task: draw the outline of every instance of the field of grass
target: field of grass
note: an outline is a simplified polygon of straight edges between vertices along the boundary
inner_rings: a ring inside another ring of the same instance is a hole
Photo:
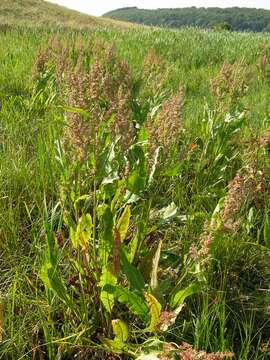
[[[0,32],[0,360],[137,359],[141,360],[198,359],[220,359],[261,360],[270,358],[270,215],[269,211],[270,129],[270,38],[265,34],[214,32],[186,29],[180,31],[139,28],[124,29],[102,28],[80,31],[55,30],[2,26]]]

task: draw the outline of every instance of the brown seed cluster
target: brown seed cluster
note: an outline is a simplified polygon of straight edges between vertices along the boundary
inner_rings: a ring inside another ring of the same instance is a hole
[[[162,58],[159,56],[154,48],[151,48],[145,56],[143,65],[145,73],[152,73],[157,71],[162,68],[163,68],[164,64]]]
[[[50,48],[47,48],[47,49],[39,51],[36,61],[35,61],[33,73],[34,77],[38,77],[45,69],[51,56],[51,53]]]
[[[266,72],[269,66],[269,62],[270,48],[268,44],[264,43],[260,45],[260,53],[258,58],[258,62],[257,64],[259,68],[263,73]]]
[[[149,136],[149,144],[150,152],[153,153],[157,147],[161,146],[166,154],[170,149],[177,141],[179,138],[180,133],[183,126],[182,115],[183,106],[184,102],[184,91],[183,87],[180,87],[178,94],[174,95],[171,99],[165,100],[162,106],[161,110],[158,114],[156,118],[148,120],[147,124],[147,128]]]
[[[66,112],[66,126],[64,136],[65,148],[82,161],[86,159],[90,151],[100,152],[99,146],[98,135],[100,127],[106,125],[113,139],[120,137],[120,144],[124,151],[133,143],[135,133],[132,108],[134,81],[132,73],[127,63],[119,58],[113,45],[107,45],[99,40],[90,44],[90,50],[82,39],[74,43],[62,43],[58,40],[51,40],[48,47],[40,53],[36,62],[36,71],[40,73],[44,71],[48,62],[54,64],[57,84],[65,103],[71,109]]]
[[[172,358],[172,354],[175,353],[178,355],[181,360],[222,360],[232,358],[235,356],[232,352],[224,352],[208,353],[205,351],[196,350],[189,344],[184,342],[179,346],[173,343],[169,343],[164,346],[164,353],[158,357],[162,360],[171,360]]]
[[[265,55],[261,55],[258,60],[258,65],[260,69],[260,70],[265,71],[267,69],[269,62],[268,56],[264,54]]]
[[[54,59],[55,52],[57,52],[58,47],[59,49],[60,42],[59,38],[56,36],[50,38],[46,47],[39,50],[35,63],[34,62],[33,73],[34,77],[38,77],[39,76],[45,71],[47,67],[49,62]]]
[[[251,167],[246,169],[244,174],[239,170],[233,180],[229,183],[228,187],[228,191],[224,203],[224,208],[221,217],[224,229],[233,232],[238,231],[241,225],[240,221],[237,220],[237,215],[241,209],[245,201],[249,198],[255,198],[256,194],[263,192],[263,174],[255,169]]]
[[[184,343],[180,346],[180,356],[182,360],[220,360],[224,359],[233,358],[234,354],[230,352],[224,352],[208,353],[204,351],[198,351],[194,349],[193,348],[190,344]]]
[[[212,92],[215,98],[220,105],[220,106],[224,106],[224,103],[228,102],[229,104],[233,104],[237,102],[241,98],[245,95],[248,90],[248,86],[250,74],[249,74],[247,65],[242,60],[232,64],[226,62],[223,64],[220,71],[215,78],[212,79],[210,86]]]
[[[66,71],[66,80],[65,84],[68,98],[68,103],[71,107],[82,109],[89,116],[83,116],[79,113],[67,113],[67,118],[66,143],[78,150],[80,159],[85,160],[91,147],[98,151],[98,142],[97,135],[101,125],[105,123],[111,119],[110,129],[111,135],[115,138],[119,136],[121,139],[121,145],[123,149],[127,149],[131,144],[134,137],[133,114],[131,110],[133,79],[128,65],[117,57],[113,46],[109,46],[95,55],[93,63],[89,71],[79,60],[75,68],[68,68]]]
[[[199,263],[204,266],[208,264],[211,259],[210,249],[213,241],[213,238],[208,221],[206,221],[204,225],[204,230],[199,239],[199,248],[194,244],[191,245],[189,252],[190,257],[196,262]]]
[[[161,55],[157,54],[156,50],[154,48],[150,48],[144,59],[143,66],[143,80],[146,85],[142,90],[142,94],[146,97],[155,97],[163,91],[166,83],[168,81],[170,69]]]
[[[259,137],[258,144],[263,147],[264,147],[269,145],[270,143],[270,128],[266,129],[260,138]]]
[[[174,312],[165,311],[160,314],[160,320],[157,326],[156,325],[156,330],[161,331],[167,331],[167,330],[170,326],[174,324],[177,317],[177,314]]]

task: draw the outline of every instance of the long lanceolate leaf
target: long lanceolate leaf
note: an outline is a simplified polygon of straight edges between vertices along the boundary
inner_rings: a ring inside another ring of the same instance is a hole
[[[124,250],[121,247],[120,254],[122,271],[126,276],[130,285],[131,289],[136,290],[140,292],[142,292],[145,286],[145,283],[142,275],[140,272],[135,266],[130,263]]]
[[[112,310],[114,303],[114,295],[110,293],[103,289],[108,285],[116,285],[117,283],[117,279],[115,275],[111,272],[108,266],[103,266],[102,273],[100,281],[100,284],[99,284],[102,289],[100,294],[100,298],[103,305],[106,310],[110,313]]]
[[[47,290],[53,291],[56,295],[64,304],[70,308],[73,308],[73,304],[65,286],[60,276],[57,268],[58,256],[58,248],[57,248],[52,227],[53,229],[53,219],[58,206],[58,204],[52,211],[51,219],[51,223],[49,222],[47,208],[45,203],[45,226],[46,236],[48,247],[46,256],[42,267],[39,275],[45,286]]]
[[[183,289],[175,289],[171,297],[171,301],[170,302],[172,307],[175,308],[179,307],[179,306],[183,305],[186,298],[195,294],[199,292],[201,288],[200,284],[196,282],[195,282],[193,283],[192,283],[187,287]]]
[[[158,286],[158,267],[161,253],[162,241],[159,242],[159,243],[153,259],[152,265],[151,278],[150,283],[151,287],[153,290],[157,288]]]
[[[132,149],[130,150],[129,157],[130,162],[133,166],[132,170],[129,176],[127,181],[127,185],[129,190],[132,194],[138,194],[145,189],[145,188],[147,181],[147,173],[145,159],[145,155],[143,150],[138,144],[134,145]]]
[[[112,211],[108,205],[101,205],[98,210],[98,214],[100,222],[100,244],[99,249],[100,259],[102,266],[107,266],[108,259],[113,249],[113,238],[114,240],[113,233],[114,223]]]
[[[45,219],[44,224],[45,232],[47,243],[47,257],[48,257],[51,264],[55,266],[57,262],[58,253],[58,249],[55,244],[55,241],[53,229],[53,224],[55,216],[55,215],[60,204],[59,203],[52,209],[50,219],[49,221],[49,216],[46,203],[46,201],[44,198],[45,215]]]
[[[56,268],[54,267],[50,261],[46,261],[43,265],[40,272],[40,277],[44,284],[47,289],[53,291],[62,302],[67,306],[72,309],[73,308],[73,304],[69,295],[66,288],[63,283]]]

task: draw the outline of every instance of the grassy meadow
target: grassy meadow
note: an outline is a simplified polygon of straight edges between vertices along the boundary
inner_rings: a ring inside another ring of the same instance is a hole
[[[134,27],[125,29],[101,26],[88,30],[52,30],[2,25],[0,31],[0,360],[134,359],[145,360],[194,359],[217,360],[221,359],[260,360],[270,358],[270,215],[269,211],[270,173],[270,101],[270,37],[265,34],[218,32],[193,29],[173,30]]]
[[[80,29],[95,28],[98,26],[107,26],[125,28],[135,26],[130,23],[114,20],[107,18],[96,17],[78,12],[45,0],[12,0],[12,4],[9,0],[1,0],[0,7],[0,25],[4,24],[16,26],[20,25],[21,26],[34,27],[60,28],[67,27],[65,28]]]

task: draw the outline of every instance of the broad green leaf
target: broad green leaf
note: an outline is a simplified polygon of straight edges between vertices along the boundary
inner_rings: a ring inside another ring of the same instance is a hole
[[[146,303],[142,297],[138,295],[134,292],[132,292],[125,288],[121,286],[117,286],[107,285],[104,287],[104,291],[106,291],[111,294],[113,294],[116,299],[121,303],[125,304],[133,314],[137,316],[142,320],[145,322],[147,322],[149,318],[149,309]]]
[[[145,294],[145,298],[147,302],[150,312],[150,324],[148,328],[146,330],[152,332],[150,331],[155,331],[156,328],[160,321],[160,316],[162,307],[160,303],[158,301],[152,294],[146,292]]]
[[[100,257],[103,265],[107,265],[107,261],[109,256],[112,252],[113,246],[113,242],[114,236],[113,238],[114,221],[111,209],[108,205],[103,205],[98,208],[98,215],[100,223],[100,229],[99,233],[100,239],[100,247],[99,249],[100,253]]]
[[[46,261],[43,265],[40,272],[40,277],[44,284],[47,289],[53,291],[61,301],[65,303],[68,307],[73,308],[73,305],[70,298],[66,288],[63,283],[58,273],[56,268],[48,261]]]
[[[114,305],[114,295],[104,290],[105,285],[116,285],[117,283],[117,279],[115,275],[114,276],[108,267],[109,266],[103,266],[102,271],[102,273],[99,285],[102,288],[100,296],[101,301],[105,309],[107,310],[110,314],[112,310]]]
[[[129,332],[127,324],[123,321],[118,319],[114,320],[112,320],[112,324],[113,330],[115,336],[115,340],[120,342],[124,343],[128,340],[129,336]]]
[[[174,293],[172,297],[170,302],[172,307],[174,308],[179,307],[183,304],[186,298],[195,294],[199,292],[200,290],[200,284],[198,283],[192,283],[192,284],[185,288]]]
[[[130,263],[126,255],[125,251],[121,248],[120,252],[121,264],[122,271],[126,276],[128,280],[130,286],[132,290],[134,290],[143,291],[145,284],[143,277],[139,270],[133,265]]]
[[[122,351],[126,344],[118,340],[113,340],[106,338],[100,338],[101,342],[110,350],[110,352],[117,354],[122,354],[123,351]]]
[[[147,172],[145,162],[145,155],[143,149],[138,145],[134,145],[130,151],[128,155],[129,160],[132,166],[132,170],[128,178],[127,183],[128,188],[132,194],[136,194],[137,195],[142,191],[145,189],[146,184]]]
[[[141,174],[138,169],[132,171],[128,178],[128,188],[131,192],[135,194],[139,194],[145,188],[146,184],[146,179],[143,175],[142,177]]]
[[[117,224],[117,228],[120,234],[121,241],[122,243],[125,239],[127,234],[130,221],[131,213],[130,206],[127,206],[121,216]]]

